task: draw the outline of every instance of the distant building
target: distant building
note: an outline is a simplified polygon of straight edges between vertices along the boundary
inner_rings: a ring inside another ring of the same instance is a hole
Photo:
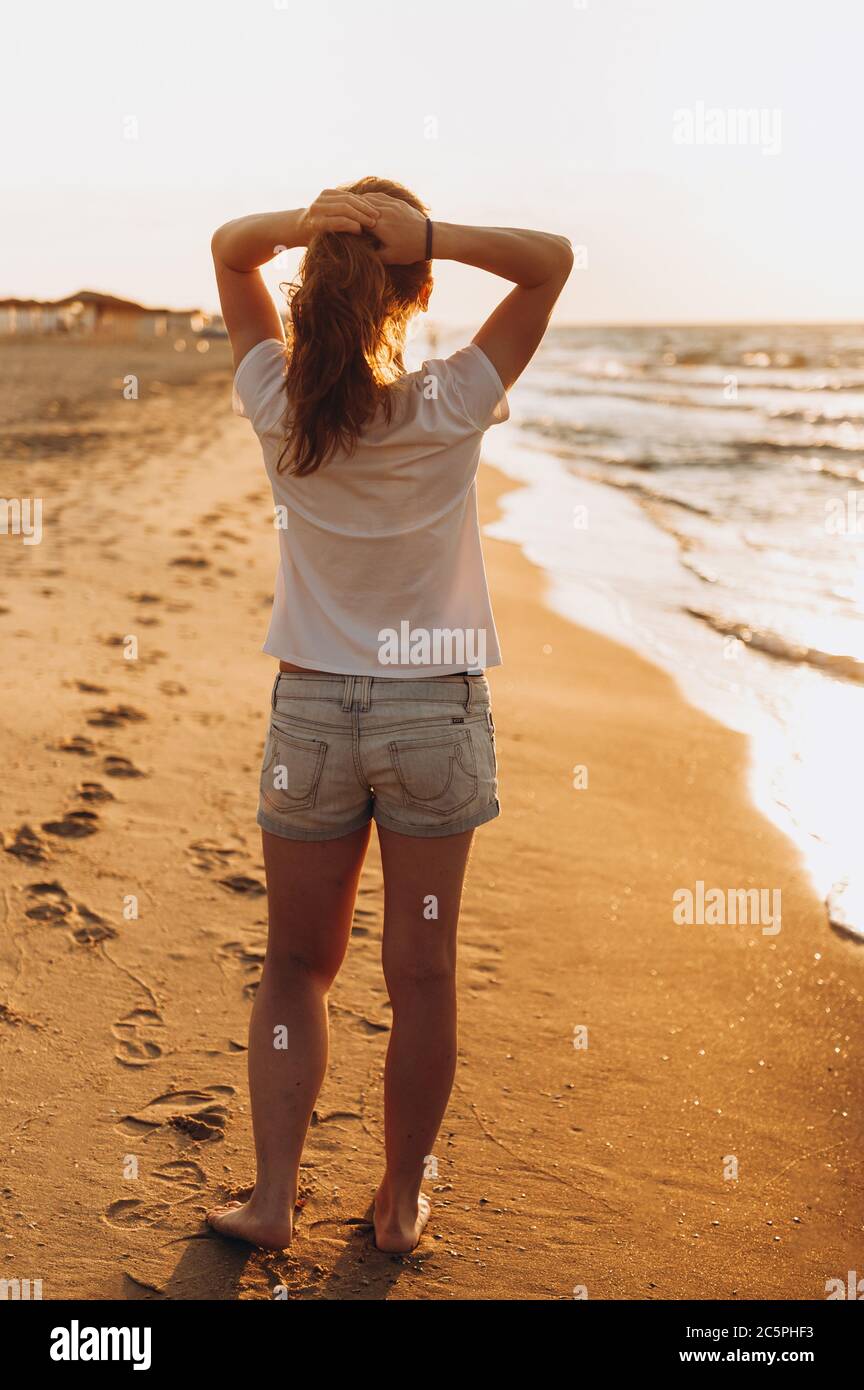
[[[34,336],[51,335],[128,341],[201,334],[208,324],[208,316],[198,309],[149,308],[132,301],[89,290],[54,301],[9,298],[0,300],[0,336]]]

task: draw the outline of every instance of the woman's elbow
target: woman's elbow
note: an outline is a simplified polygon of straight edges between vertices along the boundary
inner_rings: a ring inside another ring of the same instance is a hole
[[[574,262],[574,251],[570,241],[567,237],[554,234],[553,238],[556,248],[556,257],[558,268],[563,280],[569,278]]]
[[[224,260],[224,255],[226,238],[232,223],[229,222],[222,225],[215,230],[211,237],[211,251],[214,259],[219,260]]]

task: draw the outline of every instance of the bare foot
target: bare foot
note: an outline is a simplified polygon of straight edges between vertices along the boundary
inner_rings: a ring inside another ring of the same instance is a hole
[[[422,1193],[418,1195],[416,1209],[398,1211],[391,1205],[385,1204],[386,1200],[379,1191],[376,1197],[373,1210],[376,1248],[387,1253],[408,1253],[416,1249],[431,1212],[431,1201]]]
[[[207,1214],[207,1220],[211,1227],[221,1235],[246,1241],[258,1247],[273,1250],[283,1250],[291,1244],[293,1233],[292,1216],[265,1216],[254,1210],[251,1200],[245,1203],[234,1201],[215,1208]]]

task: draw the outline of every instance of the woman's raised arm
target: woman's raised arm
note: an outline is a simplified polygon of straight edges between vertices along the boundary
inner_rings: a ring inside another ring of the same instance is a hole
[[[500,304],[473,339],[494,365],[506,390],[518,379],[542,340],[554,306],[572,269],[573,253],[569,240],[559,235],[523,229],[469,226],[436,221],[433,225],[432,255],[436,259],[449,259],[482,269],[515,283],[516,287]],[[413,263],[425,255],[426,218],[401,200],[373,192],[367,198],[381,213],[375,232],[385,264]]]
[[[307,245],[315,232],[336,231],[358,234],[366,227],[374,227],[378,214],[365,198],[336,190],[325,190],[309,207],[290,211],[254,214],[230,221],[219,228],[212,237],[211,246],[222,312],[231,343],[236,368],[255,344],[269,338],[284,339],[282,323],[272,298],[258,270],[283,250]]]
[[[509,389],[524,371],[544,336],[552,311],[574,265],[572,247],[566,238],[553,234],[521,229],[476,227],[445,223],[434,223],[433,255],[479,268],[514,282],[516,286],[502,301],[482,326],[473,339],[494,365],[505,389]]]

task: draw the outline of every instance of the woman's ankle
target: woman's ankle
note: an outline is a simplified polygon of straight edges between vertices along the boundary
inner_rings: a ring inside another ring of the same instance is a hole
[[[257,1180],[249,1199],[249,1205],[257,1212],[271,1216],[292,1216],[296,1205],[297,1197],[297,1187],[287,1187],[283,1184],[270,1184]]]
[[[395,1176],[385,1173],[379,1186],[375,1201],[376,1209],[382,1218],[398,1220],[416,1213],[422,1184],[415,1177]]]

